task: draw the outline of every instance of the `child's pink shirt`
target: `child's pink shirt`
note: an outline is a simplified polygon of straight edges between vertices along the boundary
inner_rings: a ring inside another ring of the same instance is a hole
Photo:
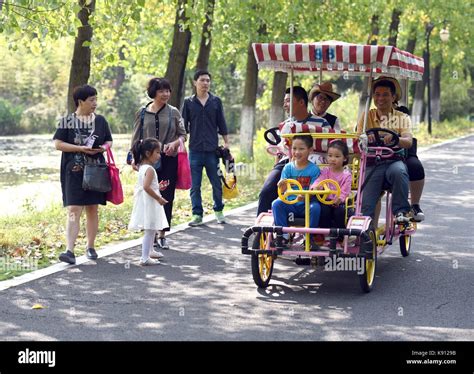
[[[339,185],[341,190],[340,197],[341,202],[344,203],[346,198],[350,195],[351,189],[352,177],[350,171],[345,169],[341,172],[337,173],[333,172],[330,167],[324,167],[321,171],[321,173],[317,179],[310,188],[314,189],[319,182],[326,179],[331,179],[336,181]],[[331,199],[335,196],[330,194],[329,199]]]

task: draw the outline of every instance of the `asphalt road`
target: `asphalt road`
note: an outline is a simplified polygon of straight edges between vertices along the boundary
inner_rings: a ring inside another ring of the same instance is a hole
[[[428,175],[422,205],[427,217],[414,238],[411,256],[401,258],[397,243],[379,257],[375,288],[369,295],[362,293],[355,273],[327,272],[278,260],[270,286],[265,290],[258,290],[252,280],[249,257],[239,254],[242,229],[253,224],[255,210],[228,217],[228,225],[213,223],[174,234],[168,239],[173,249],[165,252],[165,262],[159,266],[143,268],[138,265],[140,248],[136,247],[15,287],[0,292],[0,340],[307,340],[325,341],[353,340],[357,341],[378,340],[474,340],[473,292],[474,260],[472,229],[474,201],[474,162],[472,156],[474,136],[419,153]],[[30,309],[36,303],[42,304],[45,309]]]

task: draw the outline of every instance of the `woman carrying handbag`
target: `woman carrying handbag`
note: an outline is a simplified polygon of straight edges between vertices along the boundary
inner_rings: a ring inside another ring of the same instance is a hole
[[[167,220],[171,227],[173,203],[175,195],[178,165],[178,149],[181,141],[186,142],[186,132],[181,115],[178,109],[168,104],[170,97],[172,88],[168,80],[164,78],[152,78],[148,83],[147,92],[148,96],[153,100],[137,111],[135,121],[131,144],[132,146],[137,140],[149,138],[156,138],[162,145],[162,149],[160,163],[154,166],[161,186],[167,186],[167,188],[161,191],[162,196],[169,202],[164,207]],[[165,236],[165,232],[171,230],[168,228],[158,232],[156,243],[157,249],[169,249]],[[132,160],[132,166],[136,171],[137,169]]]
[[[86,254],[87,258],[95,260],[98,256],[94,248],[95,240],[97,234],[99,221],[98,214],[98,205],[106,205],[106,192],[102,192],[84,188],[84,170],[87,160],[94,160],[102,165],[106,162],[102,153],[112,146],[112,137],[108,123],[103,116],[95,114],[97,103],[97,92],[95,88],[87,85],[74,88],[73,96],[77,111],[61,119],[53,138],[56,149],[62,152],[60,177],[62,190],[63,204],[67,209],[66,237],[67,241],[66,251],[59,256],[59,260],[74,265],[76,261],[74,250],[75,244],[80,228],[80,219],[83,209],[86,213],[86,221],[87,243]]]

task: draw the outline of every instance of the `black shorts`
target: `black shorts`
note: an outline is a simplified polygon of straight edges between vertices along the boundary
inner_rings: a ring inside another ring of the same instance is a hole
[[[417,139],[413,138],[412,146],[408,149],[407,156],[405,162],[407,166],[410,181],[415,181],[424,180],[425,176],[424,168],[417,156]]]
[[[421,162],[418,158],[417,156],[408,156],[408,157],[405,161],[408,170],[409,178],[410,181],[417,181],[422,180],[426,177],[425,176],[424,168]]]

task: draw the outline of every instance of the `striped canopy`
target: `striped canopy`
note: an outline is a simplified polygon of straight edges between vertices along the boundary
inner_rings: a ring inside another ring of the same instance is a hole
[[[406,78],[421,81],[424,69],[424,60],[421,58],[392,46],[368,45],[353,44],[337,41],[324,41],[312,43],[253,43],[254,54],[259,67],[288,72],[292,69],[296,73],[312,73],[320,71],[339,74],[346,72],[351,75],[369,75],[371,68],[373,76],[382,75],[389,75],[400,78]]]

